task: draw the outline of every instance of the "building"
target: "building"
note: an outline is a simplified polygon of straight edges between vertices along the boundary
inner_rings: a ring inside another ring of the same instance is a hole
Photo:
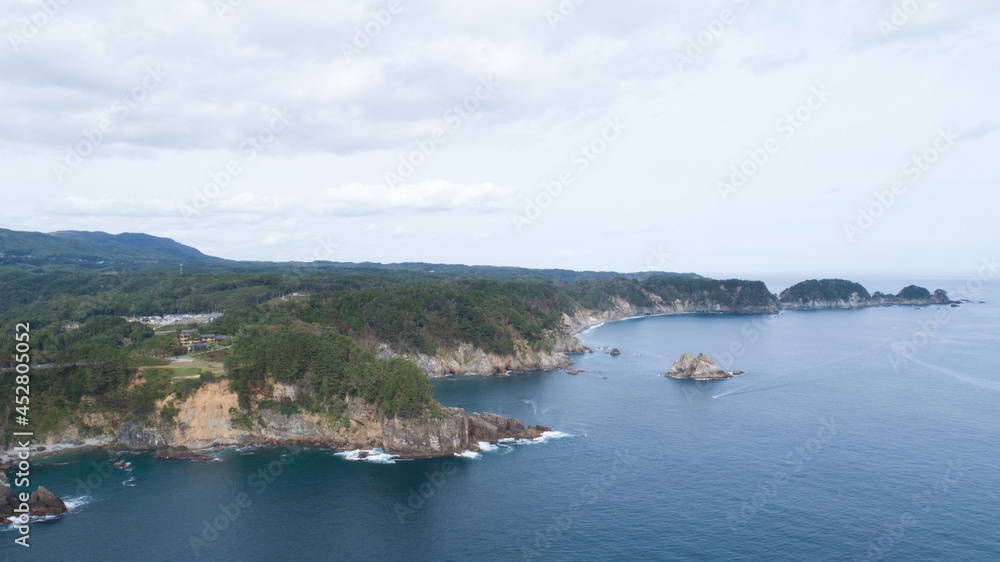
[[[187,330],[182,330],[180,336],[180,345],[187,348],[190,352],[192,345],[196,343],[200,343],[200,338],[198,330],[194,329]]]

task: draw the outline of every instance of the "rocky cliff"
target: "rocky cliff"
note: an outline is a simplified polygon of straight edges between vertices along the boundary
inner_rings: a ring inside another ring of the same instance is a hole
[[[525,427],[521,421],[491,414],[468,414],[460,408],[444,408],[439,414],[416,419],[385,418],[376,407],[358,398],[347,397],[342,415],[302,412],[287,415],[260,407],[259,399],[248,412],[240,411],[236,394],[230,391],[225,380],[204,385],[185,400],[175,404],[179,412],[173,422],[119,422],[107,417],[105,426],[89,429],[103,434],[92,443],[130,450],[155,450],[161,459],[205,459],[196,450],[212,447],[277,444],[323,445],[342,450],[382,448],[389,453],[412,458],[446,456],[468,450],[478,450],[478,441],[496,442],[504,438],[536,438],[548,427]],[[79,434],[79,428],[72,427],[43,440],[52,444],[56,437]],[[275,385],[275,394],[296,393],[299,389],[286,385]],[[5,495],[0,481],[0,513],[6,512]],[[40,501],[47,506],[45,495]]]
[[[386,344],[382,345],[376,355],[380,358],[402,357],[411,360],[428,376],[441,377],[448,375],[462,376],[467,375],[491,376],[512,371],[549,370],[565,368],[573,363],[566,353],[582,353],[586,349],[578,339],[565,334],[558,337],[552,351],[532,350],[525,345],[514,354],[508,355],[489,354],[467,343],[461,343],[455,349],[441,351],[435,355],[398,353]]]
[[[599,324],[637,317],[691,313],[761,314],[772,314],[779,311],[777,301],[763,306],[735,306],[717,301],[707,300],[678,299],[671,302],[667,302],[653,294],[648,294],[654,306],[637,306],[619,298],[613,299],[613,306],[605,310],[597,310],[581,309],[572,315],[564,314],[564,324],[570,333],[575,334]]]

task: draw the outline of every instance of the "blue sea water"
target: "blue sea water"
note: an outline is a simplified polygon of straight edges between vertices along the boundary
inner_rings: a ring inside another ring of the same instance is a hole
[[[603,325],[580,336],[596,353],[575,357],[579,375],[545,371],[488,379],[474,378],[435,380],[435,397],[445,405],[512,416],[559,431],[533,444],[509,444],[462,458],[403,461],[381,456],[371,463],[316,449],[217,452],[219,463],[163,462],[146,455],[131,456],[129,470],[107,469],[105,452],[80,453],[36,461],[33,478],[72,503],[72,514],[31,525],[31,549],[14,546],[16,531],[0,531],[0,556],[10,559],[239,560],[523,559],[552,560],[1000,560],[1000,372],[1000,286],[968,287],[962,279],[925,282],[978,302],[960,307],[900,307],[842,311],[785,312],[774,316],[691,315],[637,319]],[[672,381],[661,376],[683,352],[706,352],[728,368],[747,372],[724,382]],[[871,290],[898,291],[901,286],[865,283]],[[614,358],[597,347],[616,346],[623,354]]]

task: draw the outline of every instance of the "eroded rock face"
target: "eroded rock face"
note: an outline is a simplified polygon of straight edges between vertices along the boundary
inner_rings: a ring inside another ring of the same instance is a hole
[[[489,354],[469,344],[462,344],[453,350],[441,352],[434,356],[424,354],[410,355],[396,352],[387,345],[383,345],[376,356],[381,358],[402,357],[412,361],[426,374],[433,377],[442,377],[448,375],[464,376],[468,375],[491,376],[505,373],[509,371],[550,370],[565,368],[574,363],[565,353],[582,353],[587,349],[575,338],[564,337],[557,343],[552,352],[540,351],[520,351],[512,355]]]
[[[426,420],[394,420],[387,422],[383,428],[383,448],[387,453],[410,457],[427,457],[444,456],[468,450],[469,441],[469,418],[464,410],[457,408],[444,408],[447,417],[443,419],[433,418]]]
[[[17,503],[17,498],[10,487],[6,474],[0,471],[0,500],[0,518],[5,518],[12,517]]]
[[[702,380],[709,380],[730,378],[732,375],[717,366],[714,360],[703,354],[696,357],[689,353],[684,353],[680,359],[676,361],[668,372],[664,376],[671,378]]]
[[[125,422],[117,429],[115,437],[115,442],[116,446],[123,449],[136,450],[155,450],[168,444],[165,438],[153,429],[145,427],[141,424],[136,422]]]
[[[30,495],[28,504],[30,515],[34,516],[57,515],[67,512],[67,508],[63,500],[40,485],[37,490]]]

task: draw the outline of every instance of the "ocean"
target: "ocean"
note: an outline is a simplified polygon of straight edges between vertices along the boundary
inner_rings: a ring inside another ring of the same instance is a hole
[[[71,514],[32,524],[29,550],[15,545],[16,530],[0,531],[0,557],[10,560],[386,560],[1000,560],[1000,370],[1000,284],[958,279],[916,281],[976,302],[957,307],[904,307],[792,312],[769,316],[685,315],[627,320],[596,327],[579,336],[596,353],[573,357],[582,373],[534,372],[495,378],[451,378],[434,381],[435,398],[445,405],[495,413],[554,428],[534,443],[508,443],[455,458],[407,461],[377,454],[365,459],[318,449],[222,450],[214,463],[156,461],[148,454],[126,456],[127,469],[110,467],[106,451],[76,453],[35,461],[32,478],[69,501]],[[726,381],[698,382],[666,379],[662,375],[683,352],[710,354],[726,369],[746,372]],[[902,283],[860,280],[872,291],[897,292]],[[617,347],[623,354],[611,357],[604,347]]]

